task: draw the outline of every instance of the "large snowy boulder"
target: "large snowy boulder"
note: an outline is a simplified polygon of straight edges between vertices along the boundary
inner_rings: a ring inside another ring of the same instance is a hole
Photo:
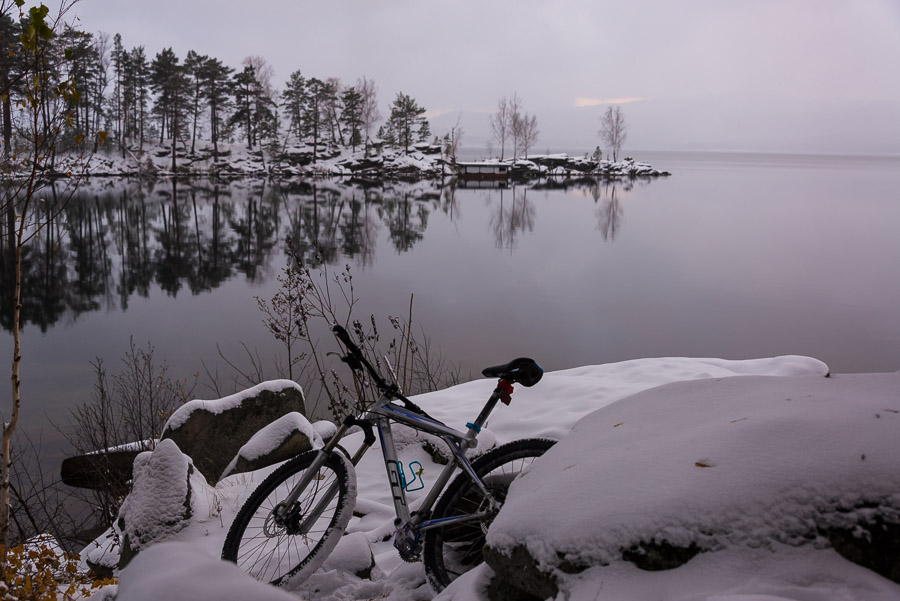
[[[124,494],[128,489],[128,482],[131,478],[132,468],[134,460],[143,449],[140,442],[123,447],[96,451],[63,459],[60,470],[60,476],[63,483],[69,486],[97,490],[106,490],[116,494]]]
[[[195,466],[210,484],[215,484],[227,466],[254,434],[279,418],[291,412],[305,413],[304,395],[301,388],[295,382],[288,380],[275,380],[262,383],[239,393],[217,400],[193,400],[180,407],[171,415],[164,428],[160,439],[172,439],[184,453],[191,457]]]
[[[163,440],[154,450],[141,453],[134,461],[132,489],[120,508],[116,526],[120,534],[120,555],[118,567],[123,568],[140,551],[155,543],[176,538],[189,524],[194,514],[194,490],[206,487],[205,480],[197,475],[189,457],[182,453],[172,440]]]
[[[223,479],[231,474],[254,471],[289,459],[304,452],[323,447],[323,439],[315,425],[310,423],[304,416],[296,412],[291,412],[279,418],[256,433],[241,448],[225,469],[220,478]],[[321,422],[327,426],[334,427],[330,422]]]
[[[829,549],[894,581],[900,581],[900,471],[896,470],[900,449],[900,373],[790,377],[737,377],[668,384],[619,401],[585,416],[568,435],[512,485],[507,501],[488,533],[486,559],[499,576],[545,598],[571,589],[588,569],[594,581],[630,562],[644,569],[673,568],[706,555],[737,550]]]

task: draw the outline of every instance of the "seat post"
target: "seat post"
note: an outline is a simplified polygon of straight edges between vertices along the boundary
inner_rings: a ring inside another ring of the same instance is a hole
[[[481,430],[499,400],[508,405],[510,401],[510,396],[513,391],[513,387],[504,379],[500,379],[497,385],[481,411],[475,421],[467,424],[468,429],[467,439],[473,439]]]

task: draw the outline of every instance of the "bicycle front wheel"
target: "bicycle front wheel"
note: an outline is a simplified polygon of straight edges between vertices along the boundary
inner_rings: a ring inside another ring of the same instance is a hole
[[[274,512],[308,471],[312,462],[317,455],[315,451],[297,456],[282,465],[268,476],[254,491],[241,508],[230,528],[223,548],[222,559],[234,562],[254,578],[275,585],[283,585],[289,580],[296,578],[301,582],[318,568],[336,546],[352,515],[356,499],[356,480],[353,465],[340,453],[332,453],[313,476],[293,507],[288,508],[288,517],[277,517]],[[319,505],[323,498],[327,498],[324,510],[309,524],[310,512]]]
[[[424,561],[428,580],[435,592],[440,592],[459,576],[483,562],[482,550],[485,544],[487,530],[493,519],[493,514],[481,520],[472,520],[427,530],[424,543]],[[501,503],[505,501],[510,484],[521,471],[555,444],[555,440],[534,438],[518,440],[498,447],[473,462],[472,467],[497,502]],[[486,500],[481,492],[465,474],[460,474],[448,487],[438,502],[432,514],[432,519],[448,518],[476,513],[486,508]]]

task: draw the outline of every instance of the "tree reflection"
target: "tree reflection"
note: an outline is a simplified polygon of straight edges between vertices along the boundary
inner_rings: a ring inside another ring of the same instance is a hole
[[[48,201],[39,208],[44,228],[23,250],[23,324],[31,323],[46,331],[63,317],[76,318],[83,313],[112,307],[127,310],[133,297],[149,298],[157,288],[173,297],[186,291],[193,295],[204,294],[241,275],[253,282],[261,282],[274,273],[286,239],[291,239],[298,254],[312,267],[354,260],[363,267],[374,265],[383,228],[398,253],[408,252],[423,240],[431,211],[438,211],[455,222],[470,192],[447,185],[441,189],[419,184],[359,185],[330,180],[283,181],[239,180],[233,182],[182,180],[91,181],[64,206],[57,205],[52,184],[40,195]],[[491,205],[489,229],[498,248],[514,250],[523,232],[534,230],[536,215],[532,186],[487,192]],[[0,325],[11,328],[15,210],[12,202],[6,202],[0,219]],[[590,193],[596,203],[597,226],[605,240],[614,240],[622,228],[623,210],[616,185],[602,189],[593,183]]]
[[[533,231],[535,219],[535,206],[527,197],[527,188],[521,187],[517,189],[513,188],[512,195],[501,189],[499,192],[500,200],[498,205],[491,217],[490,226],[493,233],[497,248],[505,248],[511,251],[516,247],[519,235],[526,230]]]
[[[231,255],[231,259],[236,269],[243,274],[251,281],[256,281],[259,269],[275,245],[275,235],[278,230],[279,219],[278,210],[279,206],[277,194],[272,194],[267,198],[265,194],[265,185],[257,196],[252,190],[247,196],[246,202],[242,205],[234,204],[235,211],[229,219],[229,225],[237,237]]]
[[[616,184],[606,188],[607,195],[604,199],[599,185],[592,189],[591,193],[595,203],[599,203],[596,212],[598,223],[598,227],[605,241],[614,241],[621,228],[624,215],[624,210],[618,197]]]
[[[410,199],[410,194],[403,194],[402,200],[393,196],[385,199],[381,209],[382,219],[388,227],[392,243],[398,252],[407,252],[419,241],[424,238],[429,212],[428,208],[424,203]]]
[[[356,257],[363,267],[371,266],[374,262],[379,223],[372,214],[372,198],[376,198],[374,192],[369,191],[353,192],[349,201],[349,211],[345,212],[340,227],[341,237],[343,241],[341,249],[345,256]]]

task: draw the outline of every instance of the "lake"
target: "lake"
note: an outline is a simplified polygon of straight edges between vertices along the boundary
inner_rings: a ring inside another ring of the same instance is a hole
[[[264,328],[255,297],[271,298],[277,289],[288,236],[314,264],[316,247],[334,274],[350,265],[359,317],[405,315],[414,293],[413,317],[440,351],[474,378],[485,367],[525,355],[533,357],[547,370],[657,356],[745,358],[798,354],[821,358],[836,372],[875,372],[900,370],[900,195],[900,158],[637,152],[635,157],[674,174],[668,178],[619,184],[515,186],[505,190],[444,189],[427,182],[370,188],[329,180],[286,183],[252,180],[229,183],[160,180],[151,185],[121,180],[96,180],[82,188],[53,227],[63,235],[53,252],[45,235],[28,252],[27,324],[22,337],[23,429],[34,435],[43,430],[52,454],[61,448],[49,420],[65,425],[70,407],[91,397],[94,379],[91,361],[101,357],[114,373],[132,338],[139,348],[151,342],[174,376],[230,371],[217,349],[246,367],[244,347],[258,354],[267,377],[278,377],[274,358],[282,348]],[[4,300],[0,358],[8,367],[13,353],[8,300]],[[548,411],[565,400],[546,389]],[[216,396],[200,385],[194,396]],[[10,396],[5,392],[2,409],[8,416]]]

